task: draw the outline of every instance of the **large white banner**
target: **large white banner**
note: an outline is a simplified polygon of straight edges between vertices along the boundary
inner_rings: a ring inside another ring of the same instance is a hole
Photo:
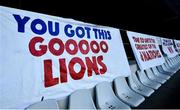
[[[24,108],[33,103],[41,100],[42,96],[45,99],[56,98],[60,99],[68,95],[78,89],[94,87],[97,83],[104,81],[111,81],[118,76],[130,76],[130,70],[120,34],[119,30],[114,28],[93,25],[76,21],[71,19],[67,19],[36,13],[4,7],[0,7],[0,78],[0,109],[5,108]]]
[[[128,31],[127,32],[127,33],[132,49],[137,62],[141,70],[144,70],[149,68],[152,67],[163,64],[165,61],[159,48],[157,40],[155,36],[148,35],[134,32]]]
[[[165,38],[161,38],[162,45],[162,49],[165,54],[167,55],[167,57],[171,58],[176,56],[178,54],[175,50],[173,44],[173,40],[171,39]]]
[[[180,40],[174,40],[176,50],[178,53],[179,55],[180,53]]]

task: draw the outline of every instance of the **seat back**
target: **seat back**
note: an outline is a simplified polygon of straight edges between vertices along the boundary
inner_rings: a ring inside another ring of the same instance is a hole
[[[130,67],[131,73],[137,73],[135,72],[139,69],[138,68],[137,64],[131,64]]]
[[[140,94],[145,96],[148,97],[154,92],[154,90],[143,85],[139,80],[135,73],[131,73],[131,74],[128,78],[128,83],[131,88],[132,89]],[[137,70],[137,66],[135,63],[134,65],[130,65],[131,70],[134,72],[138,71]]]
[[[142,96],[130,89],[130,88],[127,83],[125,79],[125,77],[117,77],[116,79],[115,77],[114,84],[114,89],[116,94],[120,99],[124,101],[124,103],[125,103],[133,107],[136,107],[145,100],[143,96]]]
[[[168,69],[165,65],[164,63],[163,65],[160,66],[164,69],[162,70],[164,70],[168,72],[170,72]]]
[[[170,76],[163,74],[158,71],[156,67],[152,67],[151,69],[155,75],[156,75],[167,80],[171,77]]]
[[[154,73],[160,73],[157,69],[156,67],[153,67],[151,68]]]
[[[91,93],[88,89],[80,89],[82,90],[78,90],[71,94],[69,98],[69,109],[96,109],[94,102],[92,98]]]
[[[144,70],[139,71],[141,70],[139,70],[138,69],[137,74],[142,83],[148,81],[149,80],[147,76],[144,71]]]
[[[145,70],[147,75],[148,75],[149,78],[153,78],[154,77],[153,74],[154,74],[151,69],[147,69]]]
[[[113,100],[114,94],[110,83],[108,82],[102,82],[96,85],[96,103],[98,108],[100,108],[102,106],[106,106],[104,102],[108,102],[108,100]]]
[[[170,61],[169,59],[165,60],[168,62],[166,63],[170,65],[169,66],[173,67],[175,65],[171,62]]]
[[[164,73],[165,72],[161,66],[159,65],[160,66],[156,66],[157,70],[161,73]]]
[[[131,86],[136,86],[141,85],[141,84],[136,75],[137,67],[137,65],[136,64],[132,64],[131,66],[130,64],[131,74],[128,78],[128,82],[130,85]]]
[[[64,98],[58,99],[57,100],[57,104],[58,102],[59,109],[68,109],[69,96],[65,96]]]
[[[127,93],[132,90],[128,90],[130,89],[126,81],[125,77],[118,77],[114,79],[114,87],[115,91],[119,92],[118,91],[125,93]],[[122,89],[117,89],[117,88],[121,88]]]
[[[110,83],[108,82],[102,82],[96,85],[96,102],[97,108],[104,109],[130,109],[130,107],[122,102],[122,101],[119,100],[114,93]]]

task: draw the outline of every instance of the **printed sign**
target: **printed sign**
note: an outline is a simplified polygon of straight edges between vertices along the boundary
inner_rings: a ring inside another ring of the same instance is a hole
[[[86,89],[94,87],[98,83],[104,81],[111,81],[118,76],[129,76],[131,72],[129,66],[123,45],[119,30],[114,28],[94,25],[86,23],[79,22],[71,19],[67,19],[36,13],[4,7],[0,7],[0,57],[0,103],[0,108],[24,108],[33,103],[40,101],[43,96],[45,99],[56,98],[60,99],[70,94],[77,89]]]
[[[157,37],[156,35],[156,40],[158,44],[158,45],[162,45],[161,41],[161,37]]]
[[[176,50],[178,53],[179,55],[180,53],[180,40],[174,40]]]
[[[144,34],[137,33],[135,32],[127,31],[127,33],[131,46],[137,62],[141,70],[143,70],[147,69],[151,67],[157,66],[163,64],[165,61],[159,48],[157,40],[155,36],[148,35]]]
[[[162,48],[163,52],[167,55],[167,57],[171,58],[176,56],[178,54],[175,50],[173,44],[173,40],[172,39],[162,38],[161,39],[162,44]]]

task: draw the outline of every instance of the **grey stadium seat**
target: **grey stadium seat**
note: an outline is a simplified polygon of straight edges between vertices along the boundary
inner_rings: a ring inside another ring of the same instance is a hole
[[[137,66],[135,63],[134,65],[130,65],[131,71],[131,75],[126,79],[128,79],[128,83],[131,88],[131,89],[140,94],[144,96],[148,97],[155,91],[153,89],[143,85],[138,79],[135,73],[137,70]]]
[[[149,79],[145,73],[143,69],[143,71],[138,70],[137,73],[137,75],[139,79],[142,84],[153,89],[157,89],[156,90],[161,86],[161,84],[156,82]]]
[[[164,67],[169,71],[173,73],[176,73],[177,69],[176,71],[176,68],[170,66],[166,63],[164,63]]]
[[[54,109],[58,110],[59,109],[57,101],[52,99],[47,99],[49,100],[46,100],[33,104],[26,108],[26,110],[37,109],[53,109],[56,110]]]
[[[149,78],[150,79],[152,80],[160,83],[163,84],[166,82],[166,79],[161,78],[157,76],[155,76],[155,75],[152,71],[151,69],[147,69],[145,70],[147,75]]]
[[[110,83],[108,82],[100,82],[102,83],[98,83],[95,88],[96,94],[96,104],[98,109],[130,109],[130,107],[121,101],[114,93]]]
[[[179,70],[178,69],[178,68],[175,63],[174,65],[168,60],[166,60],[166,63],[165,63],[167,67],[173,69],[175,71]]]
[[[176,71],[178,71],[180,66],[179,67],[178,57],[175,57],[174,59],[170,59],[166,58],[166,61],[168,66]],[[177,62],[172,61],[174,60],[175,58],[175,61]]]
[[[158,66],[156,67],[159,72],[166,75],[172,76],[173,74],[170,72],[168,72],[164,70],[163,69],[161,66]]]
[[[154,90],[148,87],[147,87],[140,83],[140,82],[137,78],[135,79],[131,76],[129,77],[128,78],[128,83],[131,88],[131,89],[140,94],[144,96],[149,97],[154,91]]]
[[[133,107],[136,107],[142,103],[145,99],[144,97],[135,92],[131,90],[127,83],[125,79],[125,77],[117,77],[116,79],[115,77],[114,83],[114,87],[116,95],[124,102],[129,105]]]
[[[81,89],[79,90],[78,90],[72,93],[69,98],[69,109],[96,109],[95,105],[90,92],[88,89]]]
[[[152,68],[153,73],[159,77],[163,78],[167,80],[170,79],[170,76],[165,74],[160,73],[157,69],[156,67],[152,67],[151,70]]]
[[[162,66],[161,64],[162,69],[167,72],[171,73],[172,75],[176,72],[174,72],[168,69],[165,65],[164,63]]]

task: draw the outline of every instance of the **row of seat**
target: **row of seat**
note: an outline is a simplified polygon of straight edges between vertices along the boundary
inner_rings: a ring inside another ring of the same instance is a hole
[[[150,96],[153,93],[163,84],[168,80],[169,80],[171,76],[177,72],[180,68],[179,63],[180,65],[180,56],[176,56],[176,57],[170,59],[166,58],[166,62],[164,64],[144,70],[139,70],[137,65],[134,61],[131,65],[130,63],[131,75],[127,77],[118,77],[113,80],[113,82],[102,82],[96,85],[94,88],[90,89],[84,89],[78,90],[74,92],[68,97],[68,101],[65,101],[66,107],[68,107],[63,109],[118,109],[131,109],[132,107],[136,107],[142,103],[145,99],[145,98]],[[62,109],[61,104],[62,106],[62,100],[49,99],[31,105],[25,109]]]

